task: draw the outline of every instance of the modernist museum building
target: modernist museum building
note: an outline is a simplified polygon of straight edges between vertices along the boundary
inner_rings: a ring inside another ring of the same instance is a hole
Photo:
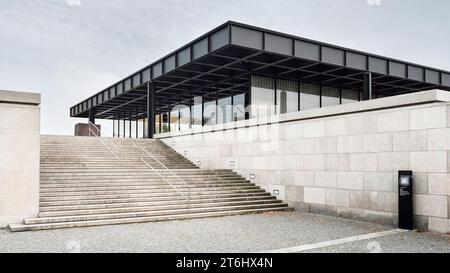
[[[399,189],[399,171],[412,171],[411,206],[414,228],[444,233],[450,232],[450,72],[230,21],[70,108],[70,117],[89,119],[88,124],[78,124],[75,134],[81,137],[41,137],[40,185],[27,192],[34,201],[16,206],[17,213],[7,215],[8,223],[0,217],[0,225],[7,223],[12,231],[18,231],[117,224],[230,215],[245,213],[293,210],[360,220],[395,226],[399,225],[400,196],[404,196],[404,189]],[[113,138],[103,138],[95,120],[110,120],[113,125]]]

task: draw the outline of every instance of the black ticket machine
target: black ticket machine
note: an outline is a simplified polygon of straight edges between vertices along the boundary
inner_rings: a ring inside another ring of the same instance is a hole
[[[399,229],[413,230],[414,226],[413,225],[413,171],[399,171],[399,210],[398,214],[399,220]]]

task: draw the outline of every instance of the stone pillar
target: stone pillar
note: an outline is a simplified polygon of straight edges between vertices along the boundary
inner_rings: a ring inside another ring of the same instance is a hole
[[[9,224],[22,222],[24,218],[36,217],[39,211],[39,188],[40,158],[40,94],[5,91],[0,91],[0,228],[6,227]]]

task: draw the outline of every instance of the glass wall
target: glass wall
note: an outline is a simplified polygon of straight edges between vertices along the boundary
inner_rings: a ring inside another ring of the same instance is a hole
[[[342,89],[342,104],[353,103],[353,102],[357,102],[359,101],[358,92],[359,91],[347,89]]]
[[[216,102],[214,99],[213,101],[209,101],[204,103],[204,117],[203,115],[204,121],[204,125],[214,125],[216,124],[217,108]]]
[[[320,108],[320,86],[318,85],[306,83],[301,83],[300,86],[300,110],[307,110],[309,109]]]
[[[218,100],[218,114],[217,112],[218,118],[218,123],[227,123],[232,121],[232,101],[231,97],[228,97]]]
[[[299,98],[298,89],[298,83],[294,81],[282,80],[277,80],[277,94],[276,113],[281,114],[298,111],[298,102]]]
[[[203,113],[202,106],[202,97],[195,97],[194,100],[194,104],[192,108],[192,126],[193,128],[202,127],[202,111]]]
[[[170,110],[172,112],[163,112],[161,116],[162,122],[160,131],[159,116],[156,117],[156,133],[162,133],[172,131],[186,130],[190,128],[196,128],[206,125],[211,125],[220,124],[243,120],[247,118],[257,118],[306,110],[319,108],[354,102],[358,101],[360,97],[359,90],[344,89],[312,83],[305,83],[297,81],[281,79],[276,79],[272,77],[252,75],[250,78],[251,89],[247,87],[248,82],[240,82],[235,86],[219,88],[214,93],[192,98],[187,100],[189,104],[193,102],[192,106],[184,106],[180,105]],[[249,91],[244,91],[246,86]],[[250,109],[245,108],[250,105]]]
[[[236,121],[245,120],[246,113],[245,110],[245,104],[246,106],[245,99],[245,94],[241,94],[239,95],[235,95],[233,99],[234,103],[233,108],[233,120]]]
[[[252,76],[251,79],[251,118],[270,116],[275,114],[275,83],[273,78],[264,77],[258,76]]]
[[[340,89],[338,88],[324,86],[323,85],[321,94],[322,96],[322,102],[321,106],[323,107],[339,105],[340,103]]]
[[[190,121],[191,121],[190,112],[190,108],[187,106],[181,106],[180,111],[180,121],[179,119],[180,125],[180,130],[185,130],[191,128]]]

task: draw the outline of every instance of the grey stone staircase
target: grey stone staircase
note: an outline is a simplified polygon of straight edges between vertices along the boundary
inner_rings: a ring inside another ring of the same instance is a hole
[[[25,231],[121,224],[234,215],[263,212],[292,210],[286,204],[230,170],[202,170],[159,140],[144,140],[103,138],[104,143],[93,137],[71,137],[41,136],[40,214],[35,218],[25,219],[22,224],[9,224],[10,231]],[[162,167],[158,160],[169,168],[176,176],[165,170],[163,174],[164,180],[159,173]],[[150,152],[152,156],[145,153],[141,148]],[[105,145],[116,148],[108,150]],[[112,154],[118,155],[119,160]]]

